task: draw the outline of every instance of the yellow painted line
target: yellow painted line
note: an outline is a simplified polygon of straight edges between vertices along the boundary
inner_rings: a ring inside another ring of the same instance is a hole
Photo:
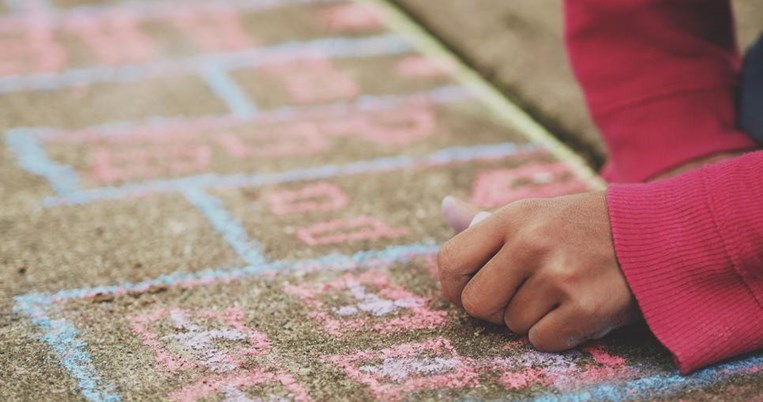
[[[443,44],[424,30],[414,21],[386,0],[355,0],[355,1],[375,7],[383,13],[389,27],[403,35],[422,53],[438,61],[454,66],[453,75],[461,84],[468,88],[482,101],[488,106],[495,116],[517,130],[526,137],[536,143],[540,143],[559,159],[567,163],[575,174],[590,185],[594,189],[602,189],[606,187],[605,183],[585,162],[580,156],[576,154],[556,138],[552,134],[473,70],[464,64],[447,49]]]

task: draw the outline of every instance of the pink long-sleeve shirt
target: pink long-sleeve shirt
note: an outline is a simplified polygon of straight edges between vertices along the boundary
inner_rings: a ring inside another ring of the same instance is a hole
[[[732,14],[728,0],[566,0],[566,40],[574,71],[584,90],[592,116],[604,135],[612,157],[603,174],[611,183],[607,198],[617,259],[653,333],[671,352],[682,373],[738,355],[763,348],[763,150],[734,159],[702,168],[672,179],[644,184],[651,176],[694,159],[725,151],[754,149],[755,143],[737,128],[736,96],[741,58],[736,46]]]

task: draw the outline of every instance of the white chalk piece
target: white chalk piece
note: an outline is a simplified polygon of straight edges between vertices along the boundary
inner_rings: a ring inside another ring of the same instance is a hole
[[[484,211],[483,211],[476,214],[469,225],[470,228],[474,226],[482,221],[492,215],[492,213]]]

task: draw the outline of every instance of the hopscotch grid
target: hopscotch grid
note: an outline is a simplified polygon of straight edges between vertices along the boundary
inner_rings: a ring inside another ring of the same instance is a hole
[[[193,74],[202,76],[207,66],[214,65],[225,72],[256,68],[270,64],[288,61],[298,61],[319,54],[333,59],[400,55],[412,52],[410,44],[399,35],[391,33],[355,38],[333,37],[302,41],[290,41],[278,44],[249,49],[234,53],[222,53],[204,54],[176,60],[165,60],[144,64],[135,64],[116,66],[94,66],[68,70],[58,73],[42,73],[0,78],[0,93],[47,91],[75,88],[102,83],[122,84],[170,75]]]

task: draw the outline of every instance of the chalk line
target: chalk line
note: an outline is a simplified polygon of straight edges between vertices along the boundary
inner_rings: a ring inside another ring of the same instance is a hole
[[[39,132],[38,130],[16,129],[6,134],[5,141],[6,145],[10,151],[16,155],[16,158],[20,166],[29,172],[44,177],[59,195],[74,193],[80,190],[78,175],[72,167],[55,162],[49,159],[42,144],[34,134]]]
[[[261,246],[258,242],[249,239],[246,231],[237,219],[231,216],[225,208],[222,200],[211,196],[199,189],[191,189],[184,191],[185,198],[195,207],[202,212],[214,229],[220,233],[227,242],[248,265],[255,265],[265,263],[268,259],[263,255]]]
[[[537,152],[543,150],[534,144],[498,143],[500,144],[445,148],[426,155],[416,156],[401,155],[354,162],[341,165],[328,165],[309,167],[274,173],[220,175],[216,174],[206,174],[170,180],[156,180],[114,187],[103,187],[79,191],[74,193],[50,197],[43,200],[43,205],[47,207],[84,204],[96,201],[120,199],[151,194],[182,192],[193,189],[253,187],[358,175],[372,173],[378,173],[409,169],[442,166],[473,161],[502,159],[514,155]]]
[[[210,269],[193,272],[176,272],[140,282],[124,282],[118,285],[102,286],[64,290],[51,293],[31,293],[13,298],[18,303],[48,305],[64,302],[71,299],[85,299],[100,294],[119,296],[132,292],[144,293],[152,286],[160,286],[181,287],[189,289],[201,286],[273,274],[286,274],[298,272],[333,271],[345,271],[363,268],[376,268],[390,264],[407,262],[416,258],[436,255],[439,245],[418,242],[409,244],[390,246],[385,248],[359,251],[349,255],[336,253],[310,259],[285,259],[236,268],[226,268]]]
[[[94,136],[105,137],[134,134],[135,131],[146,130],[171,130],[186,134],[195,134],[201,131],[230,129],[248,124],[267,124],[301,120],[319,119],[327,117],[335,117],[357,112],[379,112],[422,105],[440,105],[472,100],[473,96],[462,86],[440,86],[429,90],[398,95],[362,95],[354,100],[302,106],[286,106],[258,111],[256,115],[249,119],[242,119],[229,114],[214,116],[192,117],[154,117],[141,121],[129,121],[108,123],[75,130],[65,130],[42,127],[38,128],[22,128],[28,133],[36,136],[45,142],[64,142],[69,143],[81,141],[80,138],[89,138]]]
[[[117,4],[82,4],[71,7],[57,7],[53,4],[53,0],[4,0],[8,8],[17,14],[0,16],[0,32],[9,32],[15,30],[22,29],[27,22],[26,18],[30,9],[45,10],[45,23],[52,28],[62,25],[68,19],[81,17],[100,18],[111,13],[129,13],[136,16],[144,21],[151,21],[165,18],[176,13],[178,6],[187,9],[209,7],[211,2],[207,0],[159,0],[143,1],[127,0]],[[216,5],[222,5],[243,12],[261,12],[281,8],[301,5],[341,3],[339,0],[215,0]],[[36,5],[32,8],[29,4]]]
[[[53,308],[44,295],[31,295],[25,299],[23,295],[17,300],[14,309],[15,314],[26,314],[42,333],[39,338],[44,342],[49,345],[65,370],[75,379],[83,397],[91,402],[116,402],[121,400],[113,384],[100,376],[87,349],[86,343],[81,339],[75,326],[64,319],[50,318]]]
[[[201,55],[179,60],[165,60],[151,63],[116,66],[96,66],[69,70],[59,73],[44,73],[0,78],[0,93],[47,91],[86,86],[101,83],[129,83],[169,75],[173,76],[195,74],[201,74],[208,65],[213,64],[225,71],[253,68],[275,62],[296,61],[319,54],[332,58],[353,58],[405,54],[411,51],[410,45],[397,34],[382,34],[358,38],[327,38],[304,41],[292,41],[270,46],[265,46],[234,53],[222,53]]]
[[[210,88],[218,98],[224,101],[232,115],[245,120],[250,119],[256,115],[257,111],[257,107],[245,92],[225,70],[221,68],[215,63],[211,63],[203,69],[202,75]]]

